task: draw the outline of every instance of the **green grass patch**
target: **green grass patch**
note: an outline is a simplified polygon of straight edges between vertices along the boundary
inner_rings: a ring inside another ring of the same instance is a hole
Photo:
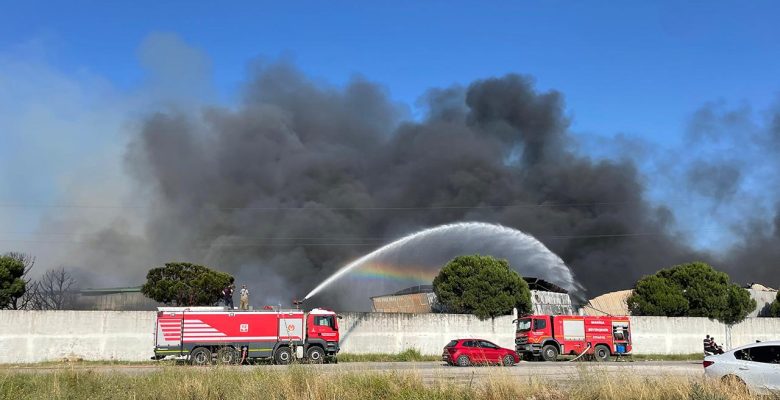
[[[382,354],[378,353],[374,354],[358,354],[340,353],[337,358],[339,362],[410,362],[433,361],[441,361],[441,355],[423,355],[416,349],[408,349],[402,352],[394,354]]]
[[[702,361],[704,357],[702,353],[693,353],[691,354],[674,354],[670,355],[664,354],[656,354],[634,355],[626,358],[628,359],[632,359],[636,361]]]

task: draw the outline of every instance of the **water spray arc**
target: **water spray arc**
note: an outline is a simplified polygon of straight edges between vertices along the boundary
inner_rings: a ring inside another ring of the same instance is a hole
[[[473,251],[509,259],[512,266],[524,275],[547,279],[574,293],[578,293],[581,288],[564,262],[535,238],[519,230],[500,225],[480,222],[462,222],[443,225],[418,231],[394,241],[363,256],[345,265],[317,286],[305,296],[304,300],[308,299],[357,269],[393,252],[403,250],[405,247],[435,239],[446,242],[450,239],[484,244],[474,246]]]

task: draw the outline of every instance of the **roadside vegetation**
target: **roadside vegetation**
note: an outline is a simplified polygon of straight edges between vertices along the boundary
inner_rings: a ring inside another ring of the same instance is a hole
[[[0,372],[0,399],[235,399],[263,398],[268,399],[341,399],[345,400],[396,399],[450,399],[475,400],[532,399],[536,400],[591,399],[619,400],[638,399],[740,400],[751,398],[739,389],[716,382],[710,382],[701,377],[677,377],[667,376],[644,378],[629,375],[583,374],[580,378],[560,383],[547,382],[542,378],[519,379],[498,368],[492,375],[483,379],[439,379],[429,383],[414,373],[320,371],[298,366],[283,369],[240,369],[219,367],[201,368],[166,368],[159,372],[135,373],[70,369],[45,373]]]
[[[408,349],[402,352],[393,354],[383,354],[379,353],[373,354],[356,354],[342,353],[338,355],[338,362],[411,362],[434,361],[441,361],[441,355],[424,355],[415,349]]]
[[[770,312],[770,316],[773,317],[780,317],[780,290],[776,296],[776,300],[771,304]]]
[[[0,370],[19,368],[31,369],[38,368],[71,368],[101,366],[171,366],[183,364],[183,361],[166,360],[162,361],[148,361],[86,360],[76,360],[49,361],[34,363],[6,364],[0,364]],[[408,349],[399,353],[377,353],[361,354],[339,353],[338,358],[338,363],[363,362],[436,362],[441,361],[441,355],[423,355],[416,349]],[[633,355],[619,358],[617,362],[666,361],[700,361],[704,358],[700,352],[690,354],[674,354],[670,355],[658,354]],[[563,356],[560,362],[566,362]],[[580,361],[588,364],[591,361]]]
[[[747,315],[756,309],[756,301],[752,299],[747,291],[732,282],[727,274],[716,270],[706,263],[692,262],[661,270],[653,275],[645,276],[636,283],[634,291],[626,301],[632,316],[705,317],[717,320],[730,325],[738,323],[745,319]]]
[[[147,297],[165,305],[184,306],[203,306],[216,305],[222,298],[222,290],[234,282],[234,278],[229,274],[214,270],[208,267],[185,262],[170,262],[161,267],[152,268],[147,274],[147,281],[142,287],[141,292]]]
[[[627,360],[642,361],[702,361],[704,357],[702,353],[692,353],[690,354],[652,354],[632,355],[626,358]]]
[[[462,314],[472,314],[482,320],[510,314],[513,308],[517,308],[519,315],[529,314],[532,310],[531,295],[528,285],[519,274],[510,267],[507,260],[475,254],[457,257],[448,262],[441,270],[433,281],[433,290],[444,311]]]

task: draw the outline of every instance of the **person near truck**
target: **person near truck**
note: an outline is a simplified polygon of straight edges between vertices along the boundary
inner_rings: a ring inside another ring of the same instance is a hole
[[[703,348],[705,355],[711,353],[711,341],[710,336],[708,333],[705,338],[703,340]]]
[[[249,292],[246,286],[247,285],[242,285],[242,287],[240,291],[240,304],[239,308],[242,310],[248,310],[249,296]]]
[[[232,279],[231,282],[222,290],[222,294],[224,303],[224,305],[230,309],[234,309],[233,297],[234,285]]]
[[[724,352],[721,346],[718,345],[713,337],[710,338],[712,345],[713,353],[716,354],[723,354]]]
[[[714,338],[707,334],[703,342],[704,346],[704,350],[705,354],[723,354],[722,348],[716,344]]]

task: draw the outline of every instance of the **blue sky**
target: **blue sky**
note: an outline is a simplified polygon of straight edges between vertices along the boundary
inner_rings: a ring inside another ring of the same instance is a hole
[[[310,76],[338,86],[357,74],[384,85],[394,100],[410,105],[413,113],[416,100],[430,87],[444,87],[511,72],[534,75],[540,88],[563,91],[576,133],[606,137],[623,134],[662,148],[680,146],[688,117],[706,103],[720,101],[761,111],[778,101],[780,61],[780,3],[775,1],[615,2],[592,1],[492,2],[435,1],[431,2],[286,2],[235,1],[229,3],[181,1],[89,2],[0,1],[0,91],[0,139],[0,203],[55,204],[62,202],[63,192],[75,192],[83,171],[91,171],[90,181],[109,188],[121,178],[121,164],[95,174],[101,160],[122,159],[121,140],[133,113],[143,110],[142,92],[150,77],[140,49],[147,38],[159,32],[172,33],[197,51],[183,55],[183,62],[204,60],[219,102],[234,103],[252,62],[288,57]],[[0,209],[0,224],[24,231],[41,217],[41,209]],[[103,199],[108,205],[124,197],[107,189]],[[94,161],[84,155],[85,149],[101,149]]]
[[[577,129],[608,134],[624,132],[672,141],[686,116],[706,101],[721,99],[737,102],[748,101],[759,108],[774,100],[780,66],[780,29],[776,21],[780,4],[771,1],[659,2],[556,2],[425,2],[302,2],[292,7],[289,2],[233,2],[228,6],[211,2],[172,1],[160,2],[5,2],[0,17],[0,49],[8,50],[32,40],[44,40],[51,63],[66,71],[88,70],[105,77],[121,88],[131,88],[143,79],[137,56],[138,45],[153,31],[174,32],[212,57],[215,83],[224,99],[232,98],[252,59],[290,55],[303,70],[330,83],[340,83],[357,73],[385,85],[395,99],[411,104],[428,87],[464,83],[482,77],[513,72],[533,74],[542,88],[555,88],[565,93]]]

